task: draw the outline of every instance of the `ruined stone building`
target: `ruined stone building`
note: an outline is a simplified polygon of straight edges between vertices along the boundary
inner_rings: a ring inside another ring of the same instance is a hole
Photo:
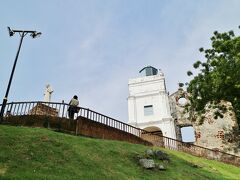
[[[211,109],[207,104],[205,114],[203,115],[204,119],[203,123],[200,123],[199,119],[191,119],[188,112],[186,111],[185,106],[189,101],[187,92],[186,92],[181,89],[170,95],[167,93],[164,74],[153,67],[147,66],[140,71],[140,73],[145,72],[145,76],[141,77],[130,79],[128,84],[129,88],[128,106],[129,124],[151,132],[157,132],[162,135],[168,137],[179,140],[182,140],[182,136],[181,129],[187,127],[192,127],[195,141],[190,143],[212,149],[219,150],[233,154],[240,155],[239,144],[234,139],[234,129],[238,128],[237,121],[234,112],[230,110],[221,118],[214,119],[214,109]],[[231,103],[222,101],[226,107],[231,107]]]
[[[203,120],[199,117],[195,119],[191,118],[185,107],[185,106],[189,101],[187,92],[180,89],[171,95],[170,96],[170,100],[171,114],[175,121],[176,129],[176,135],[179,140],[182,140],[181,128],[192,126],[194,130],[195,138],[194,144],[211,149],[219,150],[236,155],[240,155],[240,150],[239,143],[236,137],[235,130],[238,129],[238,125],[237,120],[235,114],[231,108],[232,106],[230,102],[222,101],[219,103],[225,105],[228,110],[221,119],[221,117],[214,118],[214,112],[217,110],[208,104],[205,107],[205,114],[202,115]]]

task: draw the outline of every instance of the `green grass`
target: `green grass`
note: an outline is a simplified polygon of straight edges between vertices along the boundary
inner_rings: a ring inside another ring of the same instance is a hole
[[[0,125],[0,179],[89,179],[96,179],[100,180],[104,179],[148,179],[155,180],[162,179],[166,180],[171,179],[177,179],[181,180],[190,179],[240,179],[240,168],[215,161],[208,160],[192,156],[184,153],[161,149],[170,155],[171,162],[167,164],[167,171],[150,170],[146,170],[140,167],[134,157],[138,154],[143,154],[146,149],[151,148],[141,145],[135,145],[124,142],[104,140],[73,136],[61,133],[54,132],[46,129],[36,128],[17,127]],[[192,167],[192,164],[197,164],[200,168]]]

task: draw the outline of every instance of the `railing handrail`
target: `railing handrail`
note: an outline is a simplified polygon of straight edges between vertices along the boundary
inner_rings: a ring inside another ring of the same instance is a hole
[[[79,106],[80,109],[82,109],[90,111],[97,114],[113,120],[115,121],[131,127],[133,128],[147,132],[149,131],[144,130],[128,124],[113,118],[100,113],[92,110],[88,108],[86,108]],[[14,102],[7,103],[7,105],[11,104],[15,104],[30,103],[38,103],[53,104],[65,105],[69,106],[69,104],[68,103],[54,102],[37,101],[28,101],[20,102],[16,102],[12,101]],[[3,105],[1,104],[0,104],[1,107]]]
[[[110,117],[97,112],[92,110],[88,108],[81,107],[79,106],[80,109],[85,110],[89,113],[90,112],[95,113],[96,115],[104,117],[118,123],[122,125],[124,125],[131,128],[136,130],[140,132],[139,133],[147,134],[151,134],[153,132],[149,132],[143,129],[138,128],[123,122]],[[214,152],[219,152],[223,154],[229,155],[235,157],[240,158],[239,156],[224,152],[225,151],[215,150],[211,149],[197,145],[186,142],[185,142],[168,137],[161,135],[158,134],[157,136],[168,139],[172,141],[178,142],[184,144],[191,145],[191,146],[200,148],[208,150]],[[64,102],[54,102],[36,101],[26,101],[24,102],[11,102],[7,103],[7,106],[17,104],[33,104],[31,103],[40,104],[51,104],[58,105],[69,106],[69,104]],[[98,122],[104,124],[108,126],[109,125],[101,122]],[[3,104],[0,104],[0,108],[2,105]],[[117,129],[119,128],[113,127]],[[125,130],[119,129],[123,131]],[[83,115],[82,117],[84,117]],[[125,132],[127,132],[126,130]],[[129,131],[128,133],[130,133]],[[81,117],[81,114],[80,115]]]
[[[41,103],[52,104],[56,104],[69,105],[69,104],[61,102],[53,102],[39,101],[24,101],[20,102],[22,101],[17,102],[13,101],[6,104],[7,105],[11,104],[15,104],[30,103]],[[3,105],[1,104],[0,104],[1,107]]]
[[[88,110],[97,114],[105,117],[113,120],[120,123],[128,126],[139,130],[147,132],[147,131],[134,126],[128,124],[123,122],[110,117],[97,112],[90,109],[85,108],[81,107],[79,108],[83,109]]]

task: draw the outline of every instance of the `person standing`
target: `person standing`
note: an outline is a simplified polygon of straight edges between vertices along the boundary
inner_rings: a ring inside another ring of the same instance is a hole
[[[78,96],[74,95],[72,99],[70,100],[69,105],[68,111],[68,115],[70,119],[74,119],[74,114],[77,113],[78,113],[79,109],[78,104],[79,106]]]

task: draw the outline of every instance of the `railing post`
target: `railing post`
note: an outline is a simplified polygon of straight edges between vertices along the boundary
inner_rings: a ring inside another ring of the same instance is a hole
[[[13,102],[11,102],[10,111],[11,112],[12,112]]]
[[[17,106],[17,111],[16,115],[18,115],[20,105],[22,104],[18,103]]]
[[[87,109],[87,119],[89,119],[89,109]]]
[[[108,118],[106,118],[106,125],[108,125]]]
[[[34,114],[35,116],[37,114],[37,110],[38,106],[37,107],[38,103],[37,102],[35,107]],[[33,103],[33,109],[34,107],[35,103]]]
[[[62,119],[64,117],[65,109],[65,104],[63,104],[63,108],[62,115]]]

